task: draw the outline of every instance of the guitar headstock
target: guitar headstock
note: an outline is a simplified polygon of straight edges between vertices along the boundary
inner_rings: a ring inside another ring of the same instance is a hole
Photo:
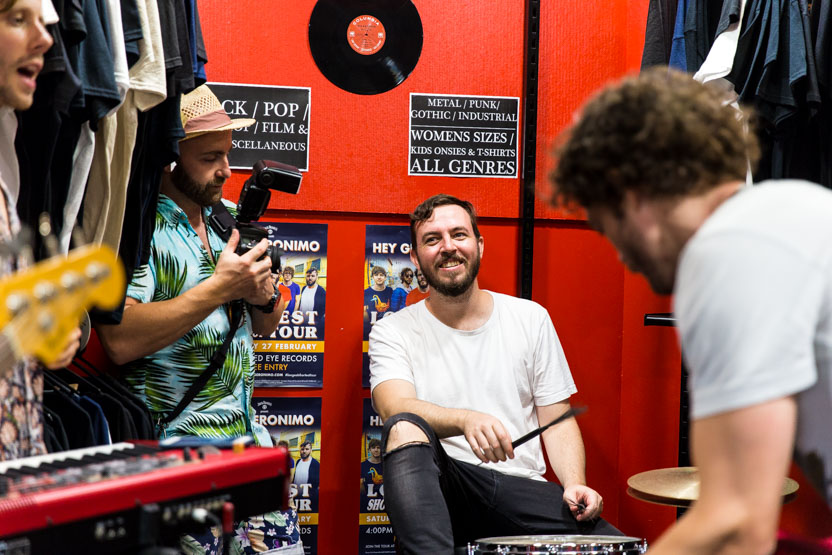
[[[66,256],[56,256],[8,276],[0,280],[0,327],[16,358],[31,354],[47,364],[57,360],[65,346],[67,337],[78,325],[85,310],[94,306],[105,310],[116,308],[122,300],[126,283],[122,264],[113,250],[105,245],[81,247],[72,251]]]

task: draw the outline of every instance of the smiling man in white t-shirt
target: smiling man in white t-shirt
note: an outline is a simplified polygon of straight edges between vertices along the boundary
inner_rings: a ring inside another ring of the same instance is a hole
[[[384,434],[385,502],[394,531],[405,553],[450,553],[453,547],[485,536],[535,534],[619,533],[599,517],[603,503],[600,494],[585,485],[585,455],[580,430],[572,418],[542,433],[550,463],[563,486],[543,480],[545,469],[540,438],[513,449],[510,441],[565,413],[576,388],[549,315],[544,308],[534,302],[480,289],[476,280],[484,245],[472,204],[448,195],[437,195],[423,202],[411,215],[412,261],[430,284],[430,297],[377,322],[368,340],[373,403],[385,422]]]

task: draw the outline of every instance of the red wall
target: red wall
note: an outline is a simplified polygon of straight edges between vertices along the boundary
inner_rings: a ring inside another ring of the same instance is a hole
[[[202,7],[202,21],[209,55],[208,80],[311,87],[310,166],[299,197],[274,196],[269,219],[329,223],[329,275],[339,277],[328,282],[327,353],[323,390],[265,390],[258,394],[323,396],[322,457],[342,464],[323,464],[319,535],[322,554],[357,545],[356,509],[362,398],[370,394],[360,387],[361,324],[359,318],[365,224],[406,223],[404,215],[428,195],[444,191],[472,201],[485,221],[482,229],[487,247],[481,272],[482,287],[515,294],[518,286],[521,180],[407,177],[407,112],[409,92],[522,96],[524,88],[523,62],[525,2],[415,0],[424,27],[424,47],[417,67],[402,85],[381,95],[363,96],[346,93],[326,80],[312,61],[306,36],[313,1],[284,5],[274,17],[243,17],[263,7],[262,2],[239,1],[233,14],[213,3]],[[643,313],[667,311],[667,302],[655,299],[641,279],[627,275],[610,247],[574,215],[552,210],[537,202],[533,298],[550,310],[580,389],[575,401],[591,408],[580,420],[587,448],[589,482],[605,495],[606,517],[630,534],[653,539],[676,516],[673,510],[634,501],[625,494],[627,476],[646,469],[675,465],[678,439],[678,356],[672,331],[642,327]],[[537,168],[537,181],[542,183],[551,164],[547,148],[587,96],[601,85],[639,66],[647,1],[618,1],[608,3],[541,2]],[[245,175],[235,177],[226,195],[234,200]],[[230,27],[247,29],[244,34],[226,32]],[[646,430],[659,432],[647,438]]]
[[[327,223],[329,227],[326,361],[323,389],[264,389],[258,395],[323,397],[322,464],[319,539],[320,553],[350,553],[356,550],[362,399],[370,393],[361,387],[362,301],[365,224],[407,223],[404,215],[428,195],[444,191],[473,201],[483,219],[481,229],[487,245],[479,281],[484,288],[515,294],[518,287],[521,180],[407,177],[407,111],[410,92],[510,96],[523,96],[524,0],[415,0],[424,27],[424,45],[418,67],[402,85],[381,95],[361,96],[344,92],[325,79],[312,61],[306,34],[314,0],[281,3],[241,0],[232,5],[224,2],[200,2],[201,16],[209,59],[206,69],[211,81],[312,87],[309,167],[299,196],[274,195],[265,220]],[[538,200],[535,211],[533,298],[549,309],[579,388],[575,403],[590,407],[580,421],[587,450],[589,483],[605,496],[605,517],[628,534],[652,540],[674,520],[676,510],[640,502],[626,495],[626,478],[640,471],[677,465],[680,358],[672,328],[643,327],[644,313],[669,311],[669,302],[652,294],[643,279],[625,272],[611,247],[585,225],[580,215],[550,209]],[[537,182],[543,184],[552,163],[547,154],[551,143],[590,93],[606,82],[638,68],[648,0],[614,0],[610,2],[541,2],[537,166]],[[246,175],[236,173],[226,190],[225,197],[235,201]]]

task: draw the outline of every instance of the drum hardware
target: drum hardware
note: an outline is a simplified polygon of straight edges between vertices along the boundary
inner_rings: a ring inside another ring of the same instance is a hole
[[[641,555],[647,551],[647,545],[646,540],[633,537],[621,536],[563,535],[529,535],[483,538],[468,545],[468,555],[507,555],[511,554],[534,555]]]
[[[647,471],[631,476],[628,480],[628,494],[637,499],[658,504],[682,507],[687,507],[698,498],[700,481],[698,469],[694,467],[675,467]],[[799,486],[795,480],[787,477],[784,481],[782,493],[784,504],[794,499]]]

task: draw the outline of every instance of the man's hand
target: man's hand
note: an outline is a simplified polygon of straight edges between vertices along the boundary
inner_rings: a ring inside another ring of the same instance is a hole
[[[80,347],[81,330],[80,327],[74,329],[67,337],[65,346],[58,358],[50,364],[45,364],[45,367],[51,370],[55,370],[63,368],[69,365]]]
[[[463,421],[463,433],[474,453],[482,462],[493,462],[504,461],[508,458],[515,458],[511,444],[511,438],[500,420],[487,414],[475,411],[466,411]]]
[[[563,496],[572,513],[578,521],[585,521],[594,519],[599,517],[603,509],[603,499],[595,490],[583,485],[573,485],[565,488]]]
[[[226,291],[230,300],[241,298],[253,305],[262,305],[268,303],[272,296],[274,291],[272,283],[271,262],[268,258],[258,260],[265,252],[269,244],[267,239],[262,240],[250,250],[241,256],[235,252],[239,243],[239,231],[235,229],[218,259],[214,276],[222,285],[222,291]]]

